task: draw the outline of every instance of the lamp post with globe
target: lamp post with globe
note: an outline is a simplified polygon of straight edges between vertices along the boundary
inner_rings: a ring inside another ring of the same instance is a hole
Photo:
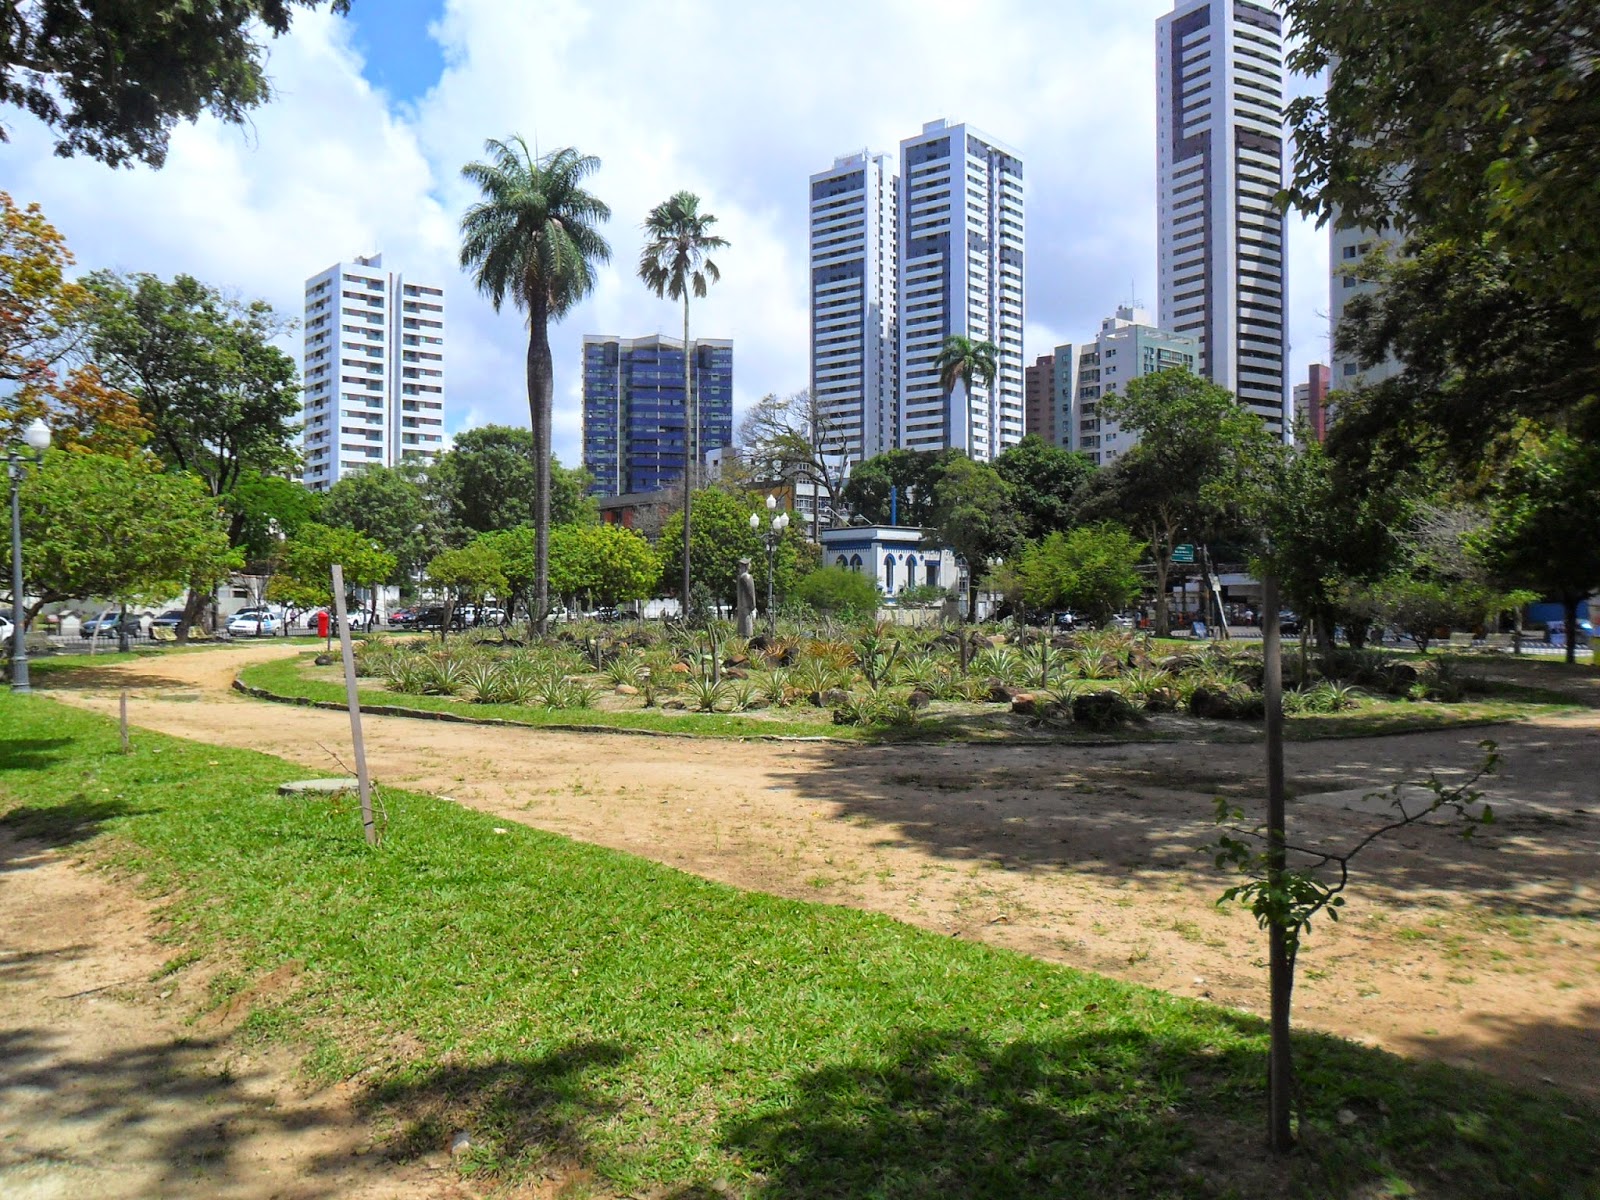
[[[24,628],[24,591],[19,491],[29,461],[40,463],[51,440],[50,430],[43,420],[36,418],[24,431],[21,445],[13,444],[7,448],[7,462],[10,492],[12,572],[13,645],[11,689],[15,692],[31,692]],[[24,453],[23,446],[32,451],[31,455]]]
[[[775,554],[784,531],[789,526],[790,518],[787,512],[776,512],[777,501],[774,495],[768,494],[764,505],[770,515],[768,531],[764,535],[767,563],[767,598],[768,636],[775,634],[774,577]],[[750,515],[749,524],[752,531],[760,532],[761,526],[761,514],[757,512]]]

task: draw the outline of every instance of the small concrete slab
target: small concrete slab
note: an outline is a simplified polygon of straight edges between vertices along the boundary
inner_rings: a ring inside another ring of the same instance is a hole
[[[353,777],[306,780],[282,783],[278,789],[278,794],[284,796],[302,796],[325,797],[357,792],[359,788],[358,780]]]

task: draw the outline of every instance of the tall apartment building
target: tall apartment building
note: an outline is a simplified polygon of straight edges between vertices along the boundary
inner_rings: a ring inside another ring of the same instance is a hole
[[[659,335],[629,339],[606,335],[585,335],[583,342],[583,425],[584,467],[593,477],[590,493],[602,497],[658,491],[682,480],[687,459],[686,434],[691,424],[684,396],[684,356],[682,340]],[[732,443],[733,343],[725,339],[696,339],[691,342],[691,389],[697,405],[697,451],[701,464],[709,452]]]
[[[1177,0],[1173,12],[1157,20],[1158,230],[1158,319],[1162,328],[1198,338],[1201,374],[1229,390],[1280,433],[1288,430],[1286,295],[1286,219],[1273,202],[1283,180],[1284,39],[1281,18],[1269,3],[1252,0]]]
[[[825,421],[822,451],[853,464],[895,447],[898,383],[896,299],[900,182],[889,155],[861,152],[837,158],[831,168],[810,176],[811,392]]]
[[[1346,390],[1377,383],[1396,375],[1403,369],[1403,364],[1392,357],[1363,370],[1355,359],[1338,351],[1337,332],[1348,302],[1356,296],[1373,293],[1378,285],[1358,279],[1353,269],[1374,250],[1382,250],[1397,256],[1405,240],[1404,233],[1391,229],[1379,232],[1367,228],[1342,226],[1336,212],[1330,223],[1330,269],[1329,321],[1332,389]]]
[[[1306,381],[1296,385],[1293,390],[1293,401],[1297,442],[1302,437],[1319,442],[1325,441],[1329,419],[1328,397],[1330,386],[1330,368],[1324,364],[1310,364]]]
[[[1024,198],[1022,161],[1015,152],[970,126],[938,120],[925,124],[920,134],[901,142],[902,205],[899,235],[898,298],[900,398],[896,445],[909,450],[960,448],[977,460],[990,460],[1023,437]],[[959,383],[951,390],[941,384],[935,362],[946,337],[958,334],[997,346],[997,375],[993,386]]]
[[[444,374],[444,299],[441,287],[406,281],[401,274],[384,270],[381,254],[335,264],[306,281],[303,362],[303,484],[322,492],[345,475],[368,466],[432,461],[443,448]]]
[[[1042,355],[1024,369],[1024,435],[1035,435],[1052,444],[1057,441],[1054,403],[1056,372],[1056,361],[1054,355]]]
[[[1094,463],[1108,466],[1138,442],[1137,434],[1122,429],[1119,423],[1102,413],[1100,403],[1106,396],[1122,391],[1133,378],[1170,369],[1198,370],[1200,354],[1198,339],[1191,335],[1176,333],[1154,326],[1146,309],[1120,305],[1114,316],[1104,319],[1095,339],[1079,344],[1065,344],[1055,349],[1055,424],[1063,447],[1086,454]]]

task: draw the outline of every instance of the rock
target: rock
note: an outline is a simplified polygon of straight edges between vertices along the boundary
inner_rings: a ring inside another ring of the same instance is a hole
[[[1337,1113],[1337,1121],[1342,1126],[1348,1126],[1357,1123],[1359,1119],[1358,1115],[1349,1109],[1345,1108],[1341,1108]]]
[[[1075,722],[1097,731],[1109,731],[1137,719],[1138,713],[1120,693],[1113,691],[1103,691],[1075,696],[1072,703],[1072,715]]]
[[[831,688],[821,694],[819,698],[819,706],[838,706],[847,704],[850,700],[850,695],[848,691],[837,688]]]
[[[748,654],[734,654],[725,659],[724,666],[731,668],[746,666],[750,662]]]
[[[1025,694],[1020,690],[1003,684],[1000,680],[992,678],[987,681],[988,692],[985,699],[991,703],[1011,704],[1019,695]]]
[[[686,700],[674,698],[666,700],[660,705],[664,709],[683,710],[688,708]]]
[[[319,779],[288,782],[279,785],[278,794],[284,796],[298,796],[329,797],[359,791],[359,780],[353,777]]]
[[[674,662],[669,669],[671,673],[682,675],[686,675],[690,674],[690,669],[688,665],[682,662]]]
[[[326,654],[317,654],[314,659],[314,664],[318,666],[327,666],[332,665],[337,661],[333,656]]]
[[[454,1158],[460,1157],[472,1149],[473,1144],[468,1132],[459,1130],[452,1134],[449,1143],[449,1153]]]
[[[618,684],[614,690],[616,695],[629,696],[635,696],[639,694],[639,689],[631,685],[625,684]]]
[[[908,705],[914,710],[926,709],[934,699],[930,693],[918,689],[911,692],[907,700]]]
[[[1040,715],[1040,706],[1036,697],[1029,693],[1020,693],[1012,697],[1011,709],[1014,714],[1029,716],[1035,716]]]
[[[1231,719],[1236,716],[1236,708],[1230,697],[1225,693],[1204,687],[1197,687],[1191,694],[1188,707],[1191,715],[1198,718],[1211,719]]]
[[[730,666],[724,670],[722,674],[724,679],[739,680],[744,680],[749,678],[749,672],[738,666]]]

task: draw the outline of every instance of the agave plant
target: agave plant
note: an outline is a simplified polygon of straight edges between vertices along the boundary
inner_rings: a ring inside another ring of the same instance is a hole
[[[717,712],[728,696],[728,686],[726,682],[715,680],[704,674],[690,676],[686,689],[687,697],[698,712]]]
[[[897,661],[901,650],[900,643],[888,635],[886,627],[878,626],[857,641],[854,654],[868,687],[874,690],[894,681]]]
[[[803,693],[821,693],[843,685],[845,679],[841,669],[819,658],[808,656],[797,666],[790,670],[790,678],[795,686]]]
[[[901,662],[899,668],[899,682],[932,694],[937,694],[950,673],[944,662],[936,655],[926,652],[907,655]]]
[[[413,655],[403,655],[396,658],[387,668],[387,686],[389,690],[402,694],[413,695],[425,694],[433,675],[432,663]]]
[[[762,692],[756,681],[749,678],[725,681],[724,686],[732,711],[746,711],[757,705],[762,700]]]
[[[775,706],[788,705],[794,686],[789,669],[779,667],[773,669],[758,677],[762,695],[769,704]]]
[[[1020,656],[1014,648],[1002,646],[984,649],[969,662],[969,671],[975,676],[998,679],[1002,684],[1014,686],[1021,683],[1025,673],[1025,666]]]
[[[804,647],[802,663],[815,660],[840,671],[846,670],[855,665],[857,661],[855,652],[850,644],[838,641],[818,639],[810,642]]]
[[[605,677],[613,686],[636,685],[640,669],[643,665],[642,656],[630,651],[626,651],[618,654],[609,661],[604,670]]]

